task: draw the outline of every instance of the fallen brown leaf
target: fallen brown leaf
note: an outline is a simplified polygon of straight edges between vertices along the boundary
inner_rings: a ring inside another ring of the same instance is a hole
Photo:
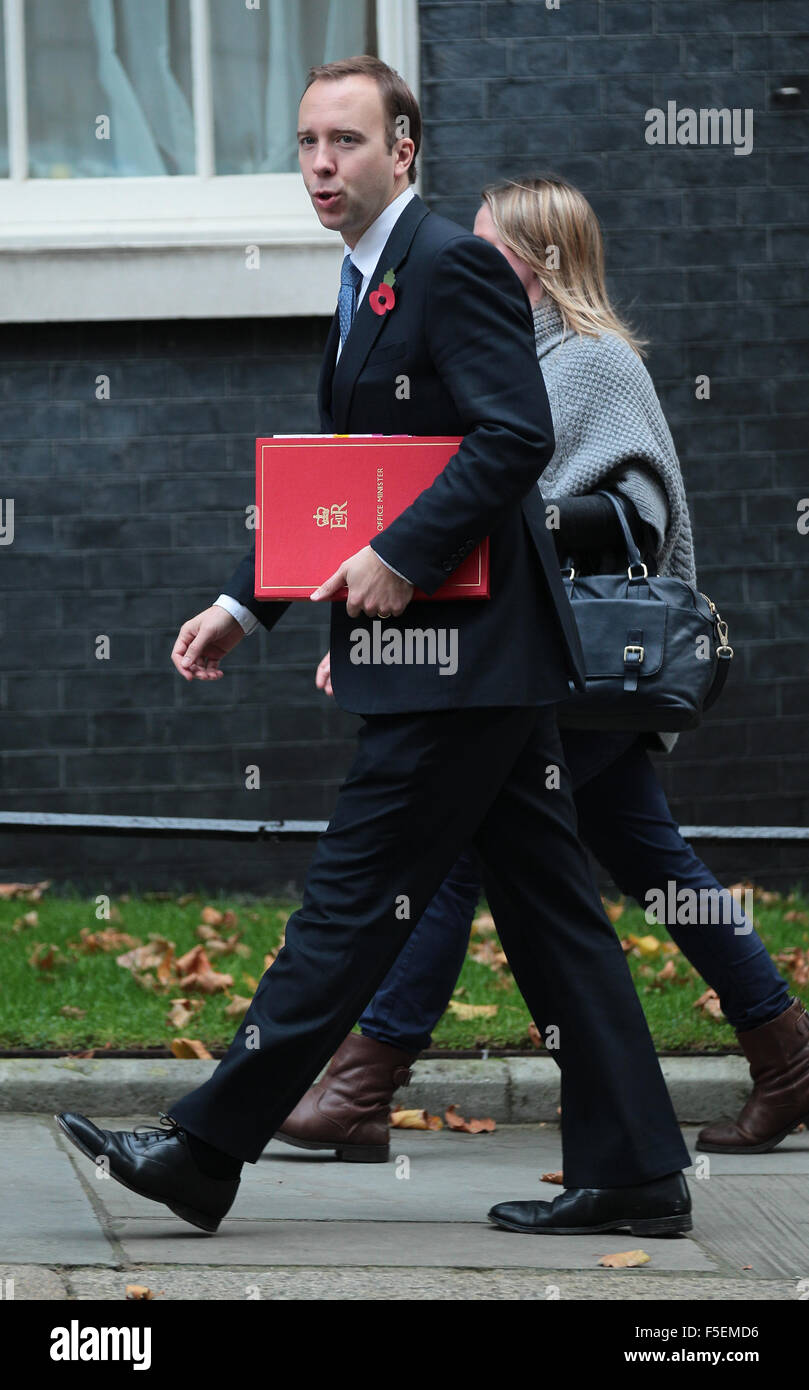
[[[205,1060],[212,1060],[212,1056],[201,1041],[184,1038],[171,1039],[170,1045],[173,1055],[177,1058],[197,1058]]]
[[[809,951],[796,947],[792,947],[777,953],[774,958],[776,962],[785,966],[795,984],[801,986],[809,984]]]
[[[234,933],[229,937],[225,939],[215,936],[206,942],[206,949],[210,955],[232,954],[236,952],[241,952],[238,933]],[[247,953],[250,954],[250,948],[247,948]]]
[[[669,958],[661,970],[656,973],[656,980],[661,983],[677,978],[677,971],[673,960]]]
[[[473,920],[471,930],[472,935],[479,937],[484,937],[496,934],[496,926],[491,912],[484,911],[477,914]]]
[[[65,1005],[59,1009],[59,1013],[65,1017],[78,1018],[86,1016],[86,1010],[84,1010],[75,1006]]]
[[[630,933],[627,938],[631,943],[635,953],[640,956],[645,957],[650,957],[661,952],[663,944],[659,939],[650,934],[640,937],[634,935]]]
[[[174,950],[174,944],[161,936],[150,934],[150,938],[145,944],[139,945],[116,958],[116,963],[123,968],[138,971],[156,970],[164,960],[168,949]]]
[[[430,1116],[426,1110],[408,1109],[396,1107],[391,1112],[390,1120],[391,1126],[395,1128],[421,1130],[439,1130],[443,1128],[443,1124],[439,1116]]]
[[[449,1003],[448,1008],[458,1019],[488,1018],[495,1017],[498,1011],[499,1006],[495,1004],[483,1005],[468,1004],[452,999]]]
[[[39,922],[38,912],[35,908],[15,919],[12,925],[13,930],[17,931],[29,926],[37,926]]]
[[[59,954],[59,949],[55,944],[34,943],[34,948],[28,959],[29,965],[40,970],[51,970],[57,965],[63,964],[65,959]]]
[[[9,883],[0,883],[0,899],[26,898],[30,901],[38,901],[46,889],[50,886],[51,880],[45,880],[34,884],[17,882]]]
[[[167,1026],[174,1028],[182,1028],[186,1026],[194,1015],[203,1007],[204,1000],[179,998],[172,1001],[172,1006],[166,1020]]]
[[[148,1286],[132,1284],[127,1284],[124,1297],[128,1300],[150,1300],[154,1298],[154,1294]]]
[[[469,1133],[492,1132],[497,1126],[492,1118],[481,1119],[474,1119],[467,1120],[459,1114],[454,1104],[448,1107],[445,1112],[445,1119],[451,1130]]]
[[[204,946],[200,945],[194,947],[176,961],[176,969],[179,976],[179,987],[183,993],[197,990],[207,994],[219,992],[231,987],[234,983],[232,975],[214,972]]]
[[[78,949],[91,953],[96,951],[109,952],[126,948],[133,948],[142,944],[139,939],[114,928],[106,928],[98,931],[94,931],[88,928],[82,928],[79,933],[81,940]]]
[[[209,905],[204,907],[201,912],[202,923],[217,927],[223,925],[224,921],[224,912]]]
[[[226,1016],[235,1018],[243,1015],[250,1006],[252,999],[244,996],[234,995],[231,1002],[225,1009]]]
[[[544,1048],[544,1042],[537,1026],[534,1021],[530,1021],[528,1029],[528,1036],[533,1046],[537,1048]]]
[[[614,902],[602,898],[602,903],[605,912],[611,922],[614,923],[620,919],[624,912],[624,906],[623,902]]]
[[[491,939],[486,939],[469,948],[468,955],[473,961],[488,966],[494,970],[500,970],[508,966],[506,954],[501,949],[497,947]]]
[[[540,1181],[559,1185],[563,1185],[563,1170],[557,1170],[559,1171],[549,1172],[542,1175]]]
[[[170,979],[173,972],[174,948],[171,944],[164,953],[162,958],[156,970],[157,978],[161,984],[166,984]]]
[[[718,1021],[722,1021],[723,1017],[720,1000],[715,990],[708,988],[693,1005],[693,1008],[701,1008],[706,1015]]]
[[[634,1267],[646,1264],[650,1261],[650,1256],[641,1249],[629,1251],[625,1251],[603,1256],[598,1261],[599,1265],[610,1268],[621,1268]]]

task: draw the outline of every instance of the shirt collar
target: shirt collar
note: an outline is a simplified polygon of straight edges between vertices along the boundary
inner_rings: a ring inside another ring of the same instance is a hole
[[[353,250],[345,245],[343,256],[350,255],[355,266],[362,272],[364,282],[372,274],[395,223],[415,194],[411,184],[386,206],[360,237]]]

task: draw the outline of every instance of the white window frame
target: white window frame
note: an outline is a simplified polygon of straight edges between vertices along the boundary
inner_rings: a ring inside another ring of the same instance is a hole
[[[208,0],[190,0],[196,171],[194,175],[121,178],[48,179],[27,177],[27,147],[24,0],[0,0],[3,6],[9,122],[9,178],[0,179],[0,322],[138,318],[332,315],[344,242],[321,226],[298,172],[254,175],[215,175],[214,142]],[[418,0],[375,0],[379,56],[399,71],[419,98]],[[260,248],[259,270],[246,273],[247,246]]]

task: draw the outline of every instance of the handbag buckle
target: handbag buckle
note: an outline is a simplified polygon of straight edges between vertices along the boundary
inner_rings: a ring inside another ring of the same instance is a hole
[[[639,665],[643,663],[645,655],[645,648],[641,645],[636,645],[632,644],[625,646],[623,658],[625,664]],[[630,654],[638,654],[632,659],[630,659]]]
[[[648,576],[648,569],[645,563],[641,561],[630,565],[627,570],[627,574],[630,581],[642,579],[646,579]],[[643,571],[641,575],[633,575],[633,570],[639,568]]]

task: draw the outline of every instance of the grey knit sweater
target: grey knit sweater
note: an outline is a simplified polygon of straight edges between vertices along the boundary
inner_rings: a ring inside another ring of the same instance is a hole
[[[681,472],[674,444],[650,376],[641,359],[619,335],[607,331],[596,338],[569,331],[563,336],[562,312],[546,294],[533,311],[537,353],[546,386],[556,438],[556,450],[538,481],[544,496],[587,494],[603,486],[627,495],[658,536],[657,570],[661,575],[672,574],[696,585],[692,533]]]

